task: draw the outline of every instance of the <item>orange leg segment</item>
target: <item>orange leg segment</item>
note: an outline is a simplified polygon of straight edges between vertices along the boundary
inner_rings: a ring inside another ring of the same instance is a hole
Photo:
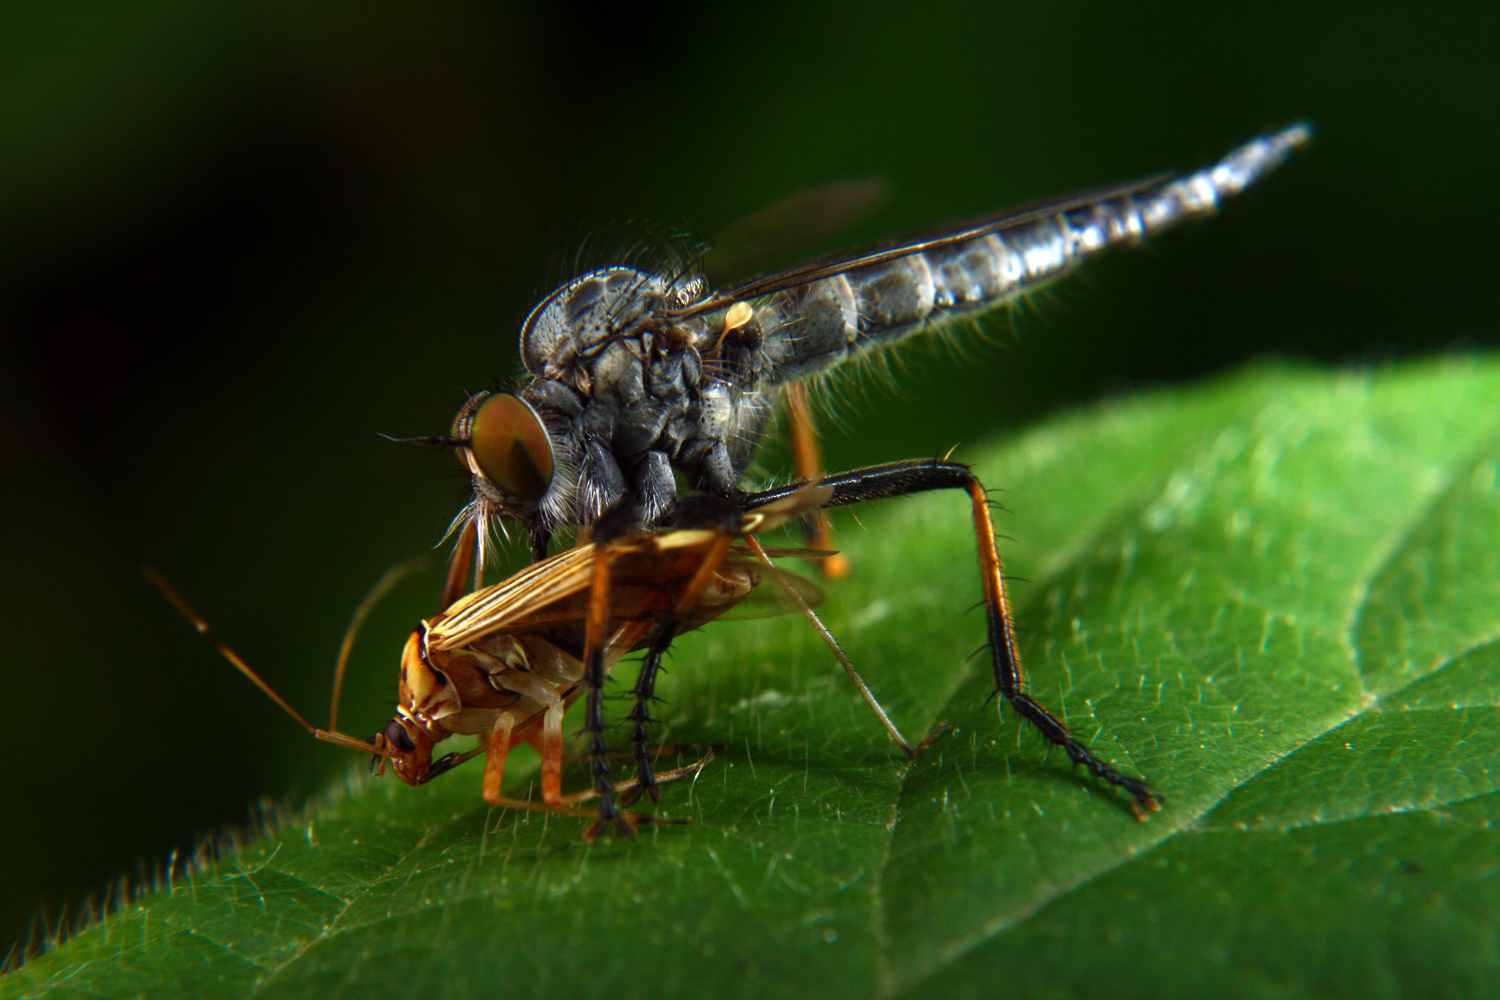
[[[490,736],[482,789],[483,798],[492,804],[500,804],[504,770],[515,722],[514,716],[507,712],[502,712],[499,721]]]
[[[473,589],[480,589],[484,567],[476,562],[476,555],[479,520],[470,520],[462,529],[449,562],[448,570],[440,597],[439,611],[445,610],[468,591],[470,570],[473,569]]]
[[[796,474],[802,481],[815,482],[822,478],[823,470],[816,428],[805,388],[799,383],[790,383],[785,390],[789,420],[789,431]],[[825,514],[820,510],[806,515],[808,546],[815,549],[828,550],[833,548],[832,533]],[[837,553],[820,561],[822,575],[830,579],[842,579],[848,576],[850,569],[847,557]]]
[[[892,463],[821,478],[821,485],[833,489],[824,506],[840,506],[937,490],[963,489],[971,500],[986,612],[989,651],[996,694],[1042,734],[1048,742],[1064,750],[1072,763],[1131,796],[1130,809],[1141,820],[1161,806],[1162,796],[1141,779],[1123,773],[1100,759],[1055,715],[1029,693],[1014,636],[1013,620],[984,486],[967,466],[944,459]],[[746,509],[751,511],[791,495],[804,485],[795,483],[749,496]]]
[[[546,709],[543,721],[542,743],[541,786],[543,801],[550,804],[560,803],[563,798],[561,790],[563,747],[562,723],[565,705],[560,701]]]

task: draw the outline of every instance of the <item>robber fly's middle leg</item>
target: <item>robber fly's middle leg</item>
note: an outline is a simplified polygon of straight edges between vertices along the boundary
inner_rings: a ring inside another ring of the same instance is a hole
[[[823,479],[822,461],[816,426],[807,392],[802,383],[794,382],[786,386],[784,392],[787,406],[788,430],[796,476],[806,482],[814,482]],[[833,550],[832,532],[825,514],[820,509],[805,515],[807,544],[811,549]],[[848,576],[850,569],[848,558],[838,552],[819,560],[820,572],[829,579],[842,579]]]
[[[918,460],[878,466],[823,478],[821,483],[834,489],[825,507],[841,507],[872,500],[946,489],[962,489],[970,495],[986,606],[988,641],[996,693],[1005,699],[1021,717],[1034,725],[1048,742],[1063,749],[1075,766],[1084,766],[1093,776],[1127,792],[1132,798],[1131,809],[1139,820],[1159,808],[1163,798],[1140,779],[1126,775],[1102,761],[1083,743],[1053,713],[1029,694],[1014,635],[1013,619],[1004,583],[1004,573],[996,542],[987,493],[981,481],[965,464],[944,460]],[[790,494],[803,484],[794,484],[745,496],[745,508],[751,510]]]
[[[678,632],[678,623],[694,609],[703,593],[722,565],[734,536],[726,530],[714,537],[694,573],[671,607],[661,613],[652,628],[636,685],[630,693],[636,697],[636,704],[628,717],[634,724],[631,737],[638,773],[638,788],[655,802],[660,802],[660,792],[653,771],[653,755],[647,726],[656,721],[650,715],[650,702],[654,700],[654,687],[661,668],[661,660]]]

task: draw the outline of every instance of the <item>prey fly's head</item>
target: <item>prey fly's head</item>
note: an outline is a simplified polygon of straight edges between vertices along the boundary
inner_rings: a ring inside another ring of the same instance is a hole
[[[462,703],[447,674],[433,665],[427,643],[428,623],[423,622],[413,631],[403,651],[397,713],[382,731],[369,739],[374,747],[387,753],[372,760],[372,766],[388,755],[397,776],[411,785],[421,784],[451,767],[447,757],[435,762],[431,758],[434,744],[453,734],[441,721],[462,711]]]

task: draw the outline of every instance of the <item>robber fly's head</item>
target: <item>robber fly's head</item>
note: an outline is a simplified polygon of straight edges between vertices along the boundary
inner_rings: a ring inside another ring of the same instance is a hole
[[[677,268],[676,276],[657,274],[624,265],[594,270],[563,285],[537,305],[521,328],[521,355],[531,380],[520,393],[490,392],[473,395],[457,415],[449,438],[474,480],[479,515],[504,514],[528,521],[542,507],[559,516],[581,458],[578,428],[599,386],[620,394],[639,381],[642,362],[631,342],[630,332],[650,329],[656,337],[688,336],[661,317],[662,311],[685,305],[703,294],[702,280]]]

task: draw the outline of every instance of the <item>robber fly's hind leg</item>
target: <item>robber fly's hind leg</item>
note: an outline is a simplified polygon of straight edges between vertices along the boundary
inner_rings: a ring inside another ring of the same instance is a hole
[[[970,494],[984,590],[989,646],[996,692],[1010,703],[1021,717],[1034,725],[1049,742],[1064,749],[1073,765],[1085,767],[1092,775],[1127,792],[1132,798],[1131,809],[1139,819],[1160,808],[1162,797],[1140,779],[1123,774],[1100,759],[1054,715],[1027,692],[1025,678],[1014,637],[1012,616],[1004,584],[1004,574],[990,517],[988,496],[982,483],[965,464],[944,460],[919,460],[883,465],[824,478],[821,483],[834,489],[825,506],[838,507],[872,500],[944,489],[961,489]],[[746,497],[746,509],[753,509],[790,494],[802,484],[794,484]]]
[[[1102,761],[1044,706],[1029,694],[1015,641],[1011,613],[1004,585],[1004,573],[997,547],[986,492],[978,479],[969,473],[968,489],[973,503],[973,513],[987,608],[988,644],[991,651],[996,691],[1010,703],[1021,717],[1035,725],[1049,742],[1062,748],[1075,766],[1083,766],[1095,777],[1122,789],[1132,796],[1131,808],[1137,819],[1146,819],[1148,812],[1160,809],[1162,798],[1142,780],[1124,774]]]

